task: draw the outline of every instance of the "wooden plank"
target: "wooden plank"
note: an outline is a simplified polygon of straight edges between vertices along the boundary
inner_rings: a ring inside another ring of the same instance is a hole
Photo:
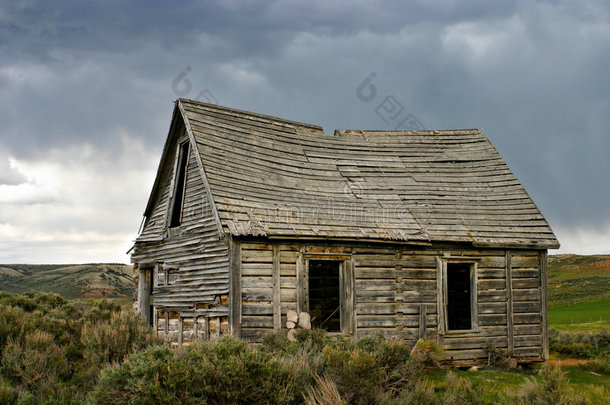
[[[539,265],[541,284],[541,296],[542,306],[541,310],[542,316],[542,342],[543,346],[542,355],[544,360],[549,359],[549,350],[548,327],[548,284],[547,261],[547,250],[539,251]]]
[[[445,306],[444,287],[443,289],[444,281],[444,268],[445,266],[440,256],[436,256],[437,278],[437,290],[436,294],[437,298],[437,343],[439,347],[443,347],[443,336],[445,333],[445,322],[446,324],[445,316]]]
[[[229,291],[230,309],[229,314],[230,332],[233,337],[241,337],[241,319],[242,301],[243,299],[241,285],[242,285],[241,262],[241,244],[231,239],[230,248],[230,269],[229,273],[230,277],[230,283],[231,287]],[[206,330],[209,335],[209,325],[206,316]]]
[[[274,244],[273,247],[273,286],[272,284],[273,292],[273,326],[275,330],[281,330],[281,315],[280,276],[280,249],[278,245]]]
[[[272,316],[242,316],[242,328],[274,328],[274,320]]]
[[[543,315],[539,313],[514,313],[514,325],[520,324],[518,325],[525,324],[543,324]],[[544,326],[542,332],[544,335]]]
[[[423,304],[419,306],[419,325],[418,336],[420,339],[426,337],[426,330],[427,326],[426,321],[427,312],[427,308],[425,304]]]
[[[478,278],[477,267],[479,263],[475,262],[471,264],[471,274],[470,272],[471,282],[471,326],[474,330],[478,329]]]
[[[203,332],[205,341],[206,340],[210,340],[210,332],[209,317],[205,316],[207,317],[204,317],[204,330]]]
[[[469,360],[482,359],[487,358],[487,354],[486,350],[482,349],[458,350],[445,350],[444,355],[445,359],[450,360]]]
[[[305,261],[304,254],[306,248],[302,247],[297,257],[296,267],[297,287],[296,291],[297,297],[297,312],[299,313],[305,310],[305,295],[304,288],[305,280],[304,276],[305,270]]]
[[[181,346],[182,346],[183,340],[183,318],[181,315],[178,320],[178,345]]]
[[[137,295],[138,312],[141,318],[144,322],[148,323],[150,315],[150,285],[148,282],[152,276],[151,273],[151,269],[140,268],[138,270],[139,274],[138,283],[138,297]]]
[[[507,351],[509,356],[512,356],[513,351],[514,347],[514,339],[513,316],[513,295],[512,274],[511,251],[507,249],[506,254],[506,286],[507,298],[506,302],[507,324]]]
[[[347,294],[346,303],[346,311],[348,319],[348,330],[353,336],[357,336],[356,292],[355,285],[356,281],[355,270],[355,263],[353,255],[350,260],[345,262],[348,267],[348,281],[349,289]]]

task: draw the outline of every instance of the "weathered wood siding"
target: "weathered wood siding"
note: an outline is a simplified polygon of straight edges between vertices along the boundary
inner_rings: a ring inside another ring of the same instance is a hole
[[[151,235],[163,228],[163,240],[137,242],[131,260],[136,264],[140,262],[154,263],[152,301],[153,307],[154,327],[159,334],[177,342],[183,342],[200,337],[212,337],[222,334],[228,334],[229,255],[228,242],[220,235],[196,157],[196,153],[190,148],[185,183],[185,192],[180,226],[167,230],[166,226],[174,175],[173,170],[164,177],[163,184],[150,218],[147,221],[142,235]],[[149,227],[155,230],[149,232]]]
[[[355,282],[353,321],[353,328],[345,332],[359,338],[380,333],[386,336],[404,339],[413,344],[421,337],[437,340],[444,349],[446,359],[458,363],[483,362],[487,357],[486,347],[491,345],[506,350],[522,361],[542,360],[544,351],[542,286],[540,269],[541,255],[536,251],[511,251],[496,249],[483,250],[447,248],[388,248],[371,246],[335,247],[308,245],[241,242],[241,337],[258,342],[267,334],[281,328],[285,329],[285,318],[287,309],[300,310],[308,306],[306,263],[307,258],[332,258],[335,254],[351,263]],[[439,312],[439,305],[445,305],[439,298],[441,285],[439,263],[457,261],[471,262],[476,268],[476,328],[468,331],[448,331],[444,326],[444,307]],[[278,278],[274,273],[279,271],[279,294],[275,292]]]
[[[538,358],[543,356],[546,344],[546,328],[543,321],[546,317],[546,309],[543,303],[545,291],[542,281],[545,274],[541,272],[540,254],[536,252],[516,251],[511,254],[513,300],[514,346],[514,355],[520,358]]]

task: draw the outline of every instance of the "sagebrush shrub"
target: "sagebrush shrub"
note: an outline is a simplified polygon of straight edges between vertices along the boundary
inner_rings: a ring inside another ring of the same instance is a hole
[[[36,294],[14,295],[0,291],[0,377],[2,384],[0,396],[6,394],[9,383],[12,395],[17,395],[18,403],[30,403],[61,404],[84,400],[95,385],[102,365],[107,362],[121,362],[124,356],[134,350],[139,350],[155,342],[149,329],[129,313],[120,313],[121,307],[116,303],[104,301],[67,301],[55,294]]]
[[[182,348],[171,350],[166,347],[153,347],[137,354],[131,355],[120,365],[116,365],[104,370],[93,396],[95,402],[112,404],[136,402],[141,403],[200,403],[205,402],[222,404],[243,403],[291,403],[302,397],[305,387],[296,383],[299,369],[290,362],[283,362],[269,354],[241,340],[225,336],[217,341],[210,342],[200,341]]]
[[[603,329],[593,332],[579,332],[561,331],[554,329],[549,329],[549,333],[550,349],[555,352],[576,357],[585,358],[592,358],[610,352],[610,331],[607,329]]]
[[[55,388],[60,382],[64,381],[69,377],[70,367],[66,359],[64,348],[57,345],[50,334],[40,331],[34,331],[26,335],[23,343],[11,341],[6,345],[3,355],[1,365],[2,376],[15,385],[23,387],[29,391],[38,395],[46,395],[55,392]]]
[[[552,405],[562,403],[565,397],[564,388],[567,381],[566,375],[562,370],[557,367],[549,366],[543,366],[538,372],[541,377],[540,381],[530,378],[524,383],[513,397],[514,401],[518,404],[523,405]]]
[[[581,367],[585,370],[607,375],[610,375],[610,354],[606,352],[606,354],[596,358],[592,359],[587,363],[583,364]]]
[[[418,363],[425,367],[439,367],[440,362],[443,358],[443,350],[437,345],[435,341],[427,339],[419,339],[414,347],[411,352],[412,359],[417,363]]]
[[[142,323],[135,314],[120,312],[111,313],[110,319],[107,321],[86,322],[82,328],[81,333],[81,342],[83,346],[83,355],[86,360],[96,367],[100,367],[107,363],[117,362],[130,353],[141,349],[155,343],[160,343],[160,340],[156,339],[151,329]]]

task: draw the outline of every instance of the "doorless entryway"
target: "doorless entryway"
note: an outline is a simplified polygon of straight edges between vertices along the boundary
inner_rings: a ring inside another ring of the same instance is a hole
[[[323,329],[330,332],[341,332],[341,309],[340,279],[341,261],[329,260],[309,260],[309,311],[312,318],[312,326]]]

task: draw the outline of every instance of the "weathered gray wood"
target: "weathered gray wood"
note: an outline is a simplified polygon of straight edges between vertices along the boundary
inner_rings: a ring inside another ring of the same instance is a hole
[[[205,340],[210,340],[210,330],[209,321],[209,317],[205,316],[207,317],[204,317],[204,327],[203,336]]]
[[[156,335],[158,334],[158,312],[156,308],[153,308],[153,320],[152,325],[155,336]]]
[[[542,277],[537,274],[541,259],[537,251],[529,249],[548,247],[557,243],[541,214],[487,138],[477,130],[401,132],[393,133],[370,131],[340,132],[334,137],[325,136],[319,128],[181,99],[176,105],[176,115],[155,185],[142,236],[134,249],[133,260],[164,262],[164,271],[177,270],[170,283],[154,291],[155,311],[172,309],[172,320],[164,323],[170,335],[182,340],[183,323],[195,317],[194,334],[198,334],[197,316],[204,316],[206,328],[218,336],[229,320],[231,334],[240,329],[243,337],[257,339],[282,327],[282,314],[289,309],[308,311],[308,258],[344,260],[341,273],[342,331],[359,337],[378,332],[414,341],[436,328],[439,341],[459,361],[476,360],[484,344],[519,348],[518,355],[534,359],[543,351],[537,334],[547,322],[539,314],[545,296]],[[446,331],[446,260],[461,260],[472,264],[472,331]],[[177,143],[188,137],[193,153],[188,160],[182,227],[166,231],[163,226],[173,192],[171,167]],[[267,236],[266,242],[244,241],[239,256],[222,236]],[[195,210],[201,202],[204,214],[189,222],[185,210]],[[349,206],[351,217],[336,219]],[[506,250],[513,245],[521,249],[511,256]],[[388,210],[401,210],[400,215],[387,215]],[[325,198],[331,202],[323,206],[319,202]],[[182,118],[187,127],[179,127]]]
[[[242,264],[241,259],[241,244],[232,240],[230,247],[231,254],[230,257],[230,280],[231,286],[229,300],[230,298],[230,307],[229,318],[231,335],[235,337],[241,337],[241,332],[242,290],[241,286],[242,280],[241,268]],[[209,326],[206,317],[206,333],[209,334]]]
[[[436,292],[437,300],[437,328],[438,332],[437,337],[437,343],[441,348],[443,343],[442,339],[445,332],[445,303],[444,284],[443,279],[444,281],[445,266],[441,258],[442,257],[436,257],[437,279],[437,294]]]
[[[272,286],[273,290],[273,326],[275,330],[280,330],[282,326],[281,325],[281,306],[280,283],[280,250],[278,245],[273,245],[273,282]]]
[[[541,311],[542,319],[542,352],[543,360],[547,360],[549,356],[548,322],[548,284],[547,261],[547,252],[545,250],[539,252],[539,265],[541,285],[541,293],[542,307]]]
[[[513,293],[511,251],[507,249],[506,254],[506,285],[507,299],[506,303],[507,323],[507,350],[509,355],[512,355],[514,347],[514,338],[513,315]]]
[[[427,324],[426,320],[427,312],[427,308],[425,304],[423,304],[419,306],[419,322],[418,320],[419,326],[418,335],[419,339],[426,338],[426,332]]]
[[[296,267],[297,287],[297,312],[306,311],[306,301],[305,280],[305,256],[304,258],[305,247],[302,247],[297,257]]]
[[[471,281],[470,279],[471,285],[471,327],[473,330],[477,330],[479,326],[478,305],[478,274],[477,270],[478,262],[471,263],[471,274],[470,272]]]
[[[150,284],[152,275],[151,269],[140,268],[138,269],[139,273],[138,286],[138,312],[141,318],[144,322],[148,323],[151,315],[150,312],[150,297],[151,293],[150,288]]]
[[[181,346],[182,346],[183,342],[183,318],[180,316],[178,320],[178,345]]]
[[[217,209],[212,196],[212,193],[209,182],[207,178],[200,153],[195,153],[197,161],[205,188],[207,192],[206,194],[209,199],[213,214],[213,217],[217,225],[219,234],[224,234],[223,228],[220,219]],[[179,100],[177,104],[182,115],[184,122],[185,127],[192,147],[196,148],[197,143],[192,131],[190,123],[187,117],[185,112],[184,107]]]
[[[345,304],[346,308],[345,310],[347,319],[347,331],[353,335],[351,336],[357,336],[357,318],[356,295],[355,282],[356,282],[354,257],[349,258],[351,259],[345,261],[345,265],[348,270],[346,276],[347,281],[346,300]]]

